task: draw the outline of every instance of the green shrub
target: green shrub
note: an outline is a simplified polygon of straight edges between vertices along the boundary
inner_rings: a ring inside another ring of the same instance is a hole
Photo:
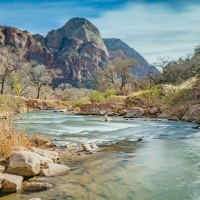
[[[111,90],[107,90],[104,94],[105,99],[106,98],[111,96],[112,95],[116,95],[116,90],[114,89],[109,89]]]
[[[93,92],[90,96],[89,94],[90,101],[93,103],[103,102],[105,99],[103,94],[99,92]]]
[[[87,104],[91,103],[89,98],[87,97],[83,98],[80,98],[73,102],[73,107],[78,107],[82,104]]]

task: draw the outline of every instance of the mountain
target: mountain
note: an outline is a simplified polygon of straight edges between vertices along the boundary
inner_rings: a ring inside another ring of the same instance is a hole
[[[22,31],[16,28],[0,26],[0,57],[3,63],[8,57],[15,62],[22,62],[27,61],[35,64],[44,64],[49,68],[60,68],[64,74],[64,78],[61,80],[54,80],[54,87],[60,83],[65,82],[75,85],[80,82],[84,79],[91,79],[95,78],[95,73],[98,68],[101,67],[110,60],[118,56],[125,58],[136,58],[142,67],[135,71],[136,75],[140,77],[148,73],[149,71],[156,72],[156,68],[149,66],[146,60],[137,52],[119,39],[102,39],[99,30],[89,21],[83,18],[73,18],[66,23],[62,28],[50,31],[45,38],[38,34],[32,35],[27,31]]]
[[[133,68],[133,70],[135,75],[140,78],[143,76],[144,76],[149,73],[152,75],[160,72],[158,70],[155,66],[149,65],[147,61],[136,51],[125,43],[119,39],[111,38],[107,38],[109,39],[103,39],[109,53],[109,59],[111,60],[117,57],[120,57],[124,59],[133,59],[137,60],[138,66],[139,67]]]

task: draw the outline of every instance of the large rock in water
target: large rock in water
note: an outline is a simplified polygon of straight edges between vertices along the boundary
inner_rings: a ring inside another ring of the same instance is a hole
[[[123,117],[128,118],[137,118],[141,117],[144,113],[144,110],[141,108],[137,107],[133,107],[132,110],[131,110]]]
[[[19,175],[24,176],[33,176],[39,174],[40,170],[40,156],[36,153],[31,152],[27,151],[20,151],[15,153],[10,157],[9,162],[9,164],[7,169],[7,173]]]
[[[1,192],[17,192],[20,188],[22,184],[23,178],[22,176],[13,175],[4,173],[5,174],[1,173],[0,174],[0,188]]]
[[[108,50],[110,57],[109,57],[111,60],[117,57],[119,57],[125,59],[133,59],[137,60],[138,66],[134,67],[133,65],[133,73],[139,78],[149,73],[151,74],[149,75],[153,75],[157,73],[160,73],[158,69],[151,65],[149,65],[147,61],[136,51],[125,43],[119,39],[111,38],[107,38],[109,39],[103,39],[104,42]]]
[[[42,170],[41,173],[42,176],[54,176],[63,175],[67,173],[70,169],[70,168],[64,165],[55,163],[50,163],[46,165],[45,165]]]

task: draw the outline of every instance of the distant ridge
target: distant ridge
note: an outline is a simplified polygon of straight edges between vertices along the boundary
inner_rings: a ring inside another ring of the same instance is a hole
[[[69,83],[75,86],[77,82],[80,82],[84,79],[92,79],[96,78],[96,69],[101,68],[110,60],[118,56],[125,58],[136,58],[142,67],[134,72],[139,78],[150,72],[155,73],[158,71],[155,67],[149,66],[146,60],[137,52],[119,39],[102,39],[99,30],[89,21],[83,18],[72,18],[64,26],[56,30],[50,31],[45,38],[38,34],[32,35],[27,31],[22,31],[16,28],[3,26],[0,26],[0,55],[12,54],[10,55],[17,55],[10,58],[18,57],[18,62],[29,61],[34,61],[35,64],[44,64],[49,68],[60,68],[64,74],[64,78],[60,80],[54,80],[54,87],[61,83]]]

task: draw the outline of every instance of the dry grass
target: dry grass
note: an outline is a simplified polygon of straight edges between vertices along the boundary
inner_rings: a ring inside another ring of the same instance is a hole
[[[36,146],[37,147],[42,146],[51,141],[50,140],[50,139],[44,136],[39,133],[34,133],[36,134],[32,134],[32,135],[28,137],[29,142],[30,140],[31,146]]]
[[[14,129],[12,121],[9,121],[4,120],[0,121],[0,128],[1,126],[0,133],[0,158],[4,158],[10,155],[13,151],[18,149],[21,146],[28,148],[31,146],[31,141],[28,139],[23,131],[22,132],[18,132],[14,131]]]
[[[30,147],[34,146],[39,147],[37,146],[42,146],[48,142],[50,142],[50,139],[45,137],[40,134],[34,134],[28,137],[25,133],[24,130],[16,131],[15,132],[13,124],[11,120],[4,120],[0,121],[0,128],[1,126],[0,133],[0,159],[8,157],[13,153],[13,151],[20,149],[20,147],[25,147],[29,149]]]

